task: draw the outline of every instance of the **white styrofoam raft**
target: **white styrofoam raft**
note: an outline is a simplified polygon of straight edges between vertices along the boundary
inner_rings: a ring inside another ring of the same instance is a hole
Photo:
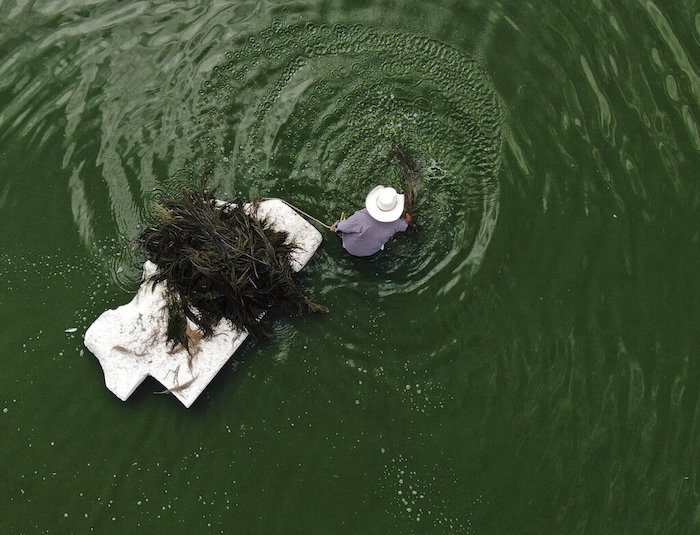
[[[200,339],[191,345],[192,357],[179,344],[174,351],[166,339],[167,315],[164,283],[152,284],[147,281],[156,272],[156,265],[148,261],[144,265],[143,282],[132,301],[113,310],[108,310],[98,317],[85,333],[84,344],[97,358],[103,369],[106,387],[122,400],[126,400],[149,374],[157,380],[188,408],[193,403],[247,337],[248,333],[234,329],[230,322],[224,319],[215,327],[213,336]],[[321,234],[291,208],[277,198],[259,203],[258,218],[267,217],[273,228],[286,231],[298,248],[292,255],[291,265],[296,272],[302,269],[317,250],[322,240]],[[188,323],[194,340],[200,336],[194,324]]]

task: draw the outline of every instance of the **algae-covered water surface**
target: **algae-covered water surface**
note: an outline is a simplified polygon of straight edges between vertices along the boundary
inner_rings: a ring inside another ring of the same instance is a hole
[[[125,2],[0,2],[0,432],[0,533],[345,533],[350,534],[699,533],[700,414],[700,5],[691,1],[511,1]],[[149,379],[124,403],[107,391],[98,361],[83,346],[83,333],[101,312],[130,301],[139,284],[143,256],[133,244],[158,196],[195,184],[204,171],[220,198],[281,197],[327,223],[359,207],[375,184],[397,185],[399,174],[387,157],[396,144],[411,148],[423,175],[414,208],[418,230],[395,237],[376,258],[352,259],[330,232],[302,277],[310,297],[331,309],[329,315],[270,314],[270,341],[248,341],[189,410]]]

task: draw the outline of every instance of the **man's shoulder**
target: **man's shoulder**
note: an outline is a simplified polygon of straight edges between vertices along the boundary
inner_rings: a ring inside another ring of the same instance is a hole
[[[349,221],[362,221],[373,220],[369,214],[366,208],[361,209],[356,211],[346,219]]]

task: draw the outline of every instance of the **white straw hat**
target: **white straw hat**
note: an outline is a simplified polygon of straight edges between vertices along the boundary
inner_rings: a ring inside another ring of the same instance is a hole
[[[366,199],[366,208],[369,214],[375,219],[381,222],[390,222],[395,221],[401,217],[404,209],[404,194],[398,194],[393,187],[386,187],[379,185],[372,190],[368,195]]]

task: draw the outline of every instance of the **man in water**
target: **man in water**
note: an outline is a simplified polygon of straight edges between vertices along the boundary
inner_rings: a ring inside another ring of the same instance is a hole
[[[413,220],[411,214],[404,212],[405,198],[403,194],[398,194],[394,188],[378,185],[367,196],[364,208],[357,211],[349,217],[334,223],[331,229],[341,237],[344,248],[353,256],[370,256],[383,249],[386,242],[397,232],[405,232]]]

